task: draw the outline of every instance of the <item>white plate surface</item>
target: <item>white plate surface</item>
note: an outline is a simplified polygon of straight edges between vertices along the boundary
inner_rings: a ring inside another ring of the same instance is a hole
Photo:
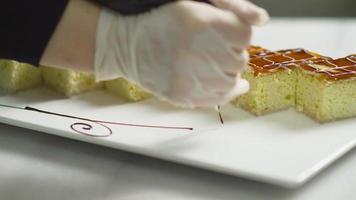
[[[0,102],[18,106],[32,106],[40,109],[83,117],[122,122],[193,127],[194,131],[130,127],[126,126],[108,125],[114,133],[109,137],[93,137],[77,133],[69,127],[74,123],[80,122],[89,123],[85,121],[39,113],[0,107],[0,122],[37,130],[48,133],[151,156],[189,165],[284,186],[293,187],[301,185],[355,146],[356,140],[356,134],[354,130],[356,119],[352,119],[321,125],[294,111],[293,109],[257,118],[241,110],[228,106],[221,109],[226,122],[223,126],[219,123],[217,113],[213,110],[201,110],[191,111],[175,109],[168,105],[153,100],[132,104],[121,103],[115,98],[101,91],[86,94],[70,99],[65,99],[45,89],[39,89],[12,95],[7,95],[0,91]],[[356,23],[355,19],[307,19],[303,20],[289,19],[278,19],[261,28],[256,28],[253,43],[261,45],[273,50],[287,48],[303,47],[330,56],[337,57],[355,53],[356,37]],[[107,135],[109,129],[94,123],[90,134]]]
[[[321,125],[294,111],[293,109],[260,117],[255,117],[239,109],[228,106],[222,107],[222,113],[225,120],[224,126],[220,123],[217,113],[213,109],[199,110],[187,110],[177,109],[153,99],[138,103],[124,103],[103,91],[97,91],[78,96],[70,99],[65,99],[44,88],[33,90],[12,95],[1,94],[0,103],[23,107],[28,106],[43,110],[85,118],[108,121],[150,125],[192,127],[194,131],[188,130],[161,129],[108,124],[104,124],[113,131],[111,136],[109,130],[103,126],[89,121],[17,109],[0,107],[0,122],[65,137],[146,155],[188,165],[275,184],[287,187],[295,187],[301,185],[345,153],[355,146],[356,138],[355,125],[356,119],[345,120]],[[82,124],[72,125],[76,123],[90,124],[94,127],[90,130],[80,130]],[[82,131],[90,135],[80,134],[74,130]]]

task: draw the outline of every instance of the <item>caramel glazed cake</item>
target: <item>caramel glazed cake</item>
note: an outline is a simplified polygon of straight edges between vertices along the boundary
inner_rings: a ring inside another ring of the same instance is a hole
[[[248,111],[256,115],[260,115],[284,109],[295,106],[298,111],[302,112],[320,122],[326,122],[356,116],[356,54],[350,55],[343,58],[335,59],[327,57],[302,49],[296,49],[284,50],[273,52],[259,47],[253,46],[249,49],[250,57],[249,69],[242,76],[250,82],[251,88],[249,92],[233,101],[233,104],[239,106]]]

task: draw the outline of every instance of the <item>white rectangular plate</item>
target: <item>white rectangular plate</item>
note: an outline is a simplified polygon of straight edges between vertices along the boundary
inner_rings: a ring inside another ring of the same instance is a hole
[[[228,106],[222,107],[222,114],[225,120],[224,126],[220,123],[217,113],[213,109],[191,110],[178,109],[153,99],[137,103],[124,103],[103,91],[97,91],[78,96],[70,99],[63,98],[44,88],[37,89],[12,95],[0,94],[0,103],[22,107],[28,106],[47,111],[60,113],[78,117],[115,122],[165,126],[191,127],[195,130],[164,129],[99,123],[91,121],[12,108],[0,107],[0,122],[65,137],[146,155],[188,165],[283,186],[288,187],[295,187],[304,183],[331,163],[355,146],[356,134],[354,130],[356,119],[351,119],[320,125],[292,109],[260,117],[255,117],[239,109]],[[79,128],[89,128],[86,124],[92,125],[91,131]],[[80,134],[74,130],[87,133]],[[111,130],[112,134],[108,136]]]

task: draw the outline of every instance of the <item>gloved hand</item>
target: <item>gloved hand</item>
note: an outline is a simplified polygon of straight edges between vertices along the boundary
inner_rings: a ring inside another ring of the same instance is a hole
[[[106,9],[102,12],[99,22],[97,34],[97,43],[95,61],[95,72],[98,80],[107,80],[121,77],[125,77],[160,98],[178,106],[187,107],[209,107],[226,103],[236,96],[246,92],[249,87],[247,81],[240,78],[240,74],[247,67],[248,57],[246,49],[249,45],[251,34],[251,25],[264,23],[268,18],[267,13],[262,9],[244,0],[215,0],[213,1],[219,8],[203,3],[188,1],[180,1],[166,5],[147,13],[136,16],[122,16]]]

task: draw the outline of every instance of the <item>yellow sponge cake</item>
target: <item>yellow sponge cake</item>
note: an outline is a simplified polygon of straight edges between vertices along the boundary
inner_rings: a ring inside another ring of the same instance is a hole
[[[105,82],[105,86],[107,90],[119,97],[124,99],[128,101],[139,101],[150,97],[151,95],[136,85],[130,82],[123,78],[119,78],[117,79]]]
[[[274,52],[258,47],[251,47],[249,51],[250,55],[249,69],[241,76],[250,82],[250,91],[246,94],[239,97],[233,101],[234,105],[239,106],[256,115],[262,115],[268,113],[277,111],[291,107],[295,105],[295,94],[297,79],[296,71],[297,63],[309,60],[318,59],[319,56],[303,49],[297,49],[285,50]]]
[[[320,122],[324,122],[356,116],[356,55],[351,55],[346,57],[334,60],[332,59],[306,63],[302,64],[298,71],[298,81],[296,89],[296,106],[297,110],[302,112],[315,119]]]
[[[100,88],[104,85],[101,83],[97,83],[95,80],[95,76],[89,73],[73,71],[74,70],[63,69],[48,67],[41,67],[43,76],[44,84],[67,96],[72,96],[78,94],[96,89]]]
[[[249,69],[242,76],[250,82],[250,91],[233,101],[234,104],[243,108],[254,114],[259,115],[284,109],[295,105],[297,110],[307,115],[320,122],[326,122],[356,116],[356,55],[351,55],[343,58],[335,59],[325,57],[303,49],[295,49],[278,51],[274,52],[258,47],[252,47],[249,49],[250,57]]]
[[[96,89],[105,87],[108,91],[118,96],[119,97],[129,101],[138,101],[149,97],[149,94],[130,82],[123,78],[116,79],[110,81],[97,83],[93,74],[82,72],[75,71],[67,69],[63,69],[48,67],[41,67],[42,71],[43,78],[45,85],[46,85],[67,96],[71,96]]]
[[[17,62],[18,61],[4,60],[0,60],[0,89],[1,89],[12,92],[28,89],[35,87],[41,84],[42,83],[41,70],[29,64]]]

